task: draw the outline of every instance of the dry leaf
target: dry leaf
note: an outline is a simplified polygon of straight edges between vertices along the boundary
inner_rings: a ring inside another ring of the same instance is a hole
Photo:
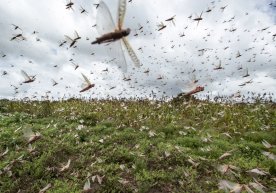
[[[200,164],[198,163],[197,163],[190,157],[187,161],[193,165],[195,167],[196,167]]]
[[[39,193],[44,193],[53,186],[51,184],[50,182],[49,184],[44,187],[44,188],[39,191]]]
[[[4,151],[1,155],[0,153],[0,158],[5,156],[9,151],[8,147],[6,147],[5,153]]]
[[[103,178],[106,176],[102,176],[102,177],[98,175],[94,175],[96,176],[92,176],[92,180],[94,183],[97,178],[98,183],[101,184],[102,184]]]
[[[232,138],[232,136],[228,133],[227,132],[223,133],[221,133],[230,138]]]
[[[98,175],[96,176],[97,178],[97,180],[99,184],[102,184],[103,178],[106,176],[102,176],[102,177]]]
[[[92,192],[90,180],[88,179],[85,184],[83,188],[83,192],[82,190],[83,193],[88,193]]]
[[[62,166],[59,171],[62,172],[68,169],[69,169],[71,161],[71,159],[69,159],[66,165],[62,165]]]
[[[237,184],[238,183],[234,183],[227,180],[221,180],[218,185],[219,185],[219,189],[226,191],[228,191],[234,188]]]
[[[263,140],[262,143],[267,149],[269,149],[273,147],[272,145],[265,140]]]
[[[234,174],[236,174],[233,170],[237,171],[240,169],[238,167],[231,165],[222,165],[218,167],[218,169],[223,175],[229,173],[230,172]]]
[[[119,181],[118,179],[118,182],[124,185],[125,185],[130,182],[124,179],[120,179]]]
[[[266,191],[262,190],[267,188],[265,187],[261,184],[255,180],[256,182],[257,183],[252,182],[248,184],[253,187],[255,189],[262,193],[266,193],[264,192]]]
[[[249,170],[246,172],[255,177],[256,177],[260,175],[263,176],[268,175],[268,173],[257,168],[251,170]]]
[[[165,151],[164,153],[166,158],[170,156],[172,154],[169,152]]]
[[[275,155],[272,153],[263,151],[262,154],[273,160],[276,160],[276,155]]]
[[[157,134],[155,132],[151,131],[149,131],[149,137],[153,137]]]
[[[227,152],[225,153],[221,156],[220,155],[219,160],[221,160],[232,155],[231,153]]]
[[[14,131],[15,133],[19,131],[22,127],[21,125],[19,128],[18,128]]]
[[[124,170],[126,168],[124,164],[122,164],[119,166],[121,170]]]
[[[221,189],[227,192],[230,191],[232,193],[238,193],[245,192],[245,191],[249,193],[254,193],[249,187],[248,185],[235,183],[225,180],[221,180],[219,183],[219,189]]]

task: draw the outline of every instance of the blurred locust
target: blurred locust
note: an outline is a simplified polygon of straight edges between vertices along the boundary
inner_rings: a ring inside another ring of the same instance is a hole
[[[131,30],[130,28],[124,29],[123,26],[126,10],[126,4],[127,4],[126,0],[119,0],[118,10],[117,21],[117,28],[115,25],[113,20],[109,9],[105,3],[104,1],[101,1],[98,7],[98,10],[96,18],[96,23],[97,23],[96,27],[98,32],[101,36],[97,38],[96,39],[96,40],[91,43],[94,44],[98,44],[114,42],[113,44],[117,43],[115,48],[115,51],[120,52],[117,56],[121,60],[119,63],[121,69],[125,72],[127,71],[127,66],[124,55],[121,45],[121,42],[116,40],[122,40],[123,43],[134,64],[136,67],[140,67],[140,62],[137,56],[128,41],[126,37],[130,34]]]

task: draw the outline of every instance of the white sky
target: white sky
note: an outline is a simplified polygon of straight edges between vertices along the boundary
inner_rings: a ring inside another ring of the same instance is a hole
[[[183,91],[188,91],[196,86],[191,82],[195,77],[198,81],[197,85],[205,86],[205,90],[201,95],[209,94],[230,95],[239,91],[243,94],[250,92],[265,93],[273,93],[276,97],[276,37],[272,35],[276,34],[276,1],[258,0],[221,0],[217,1],[199,0],[194,1],[190,0],[134,0],[127,4],[127,10],[124,27],[128,27],[133,30],[129,36],[129,41],[143,65],[140,69],[135,68],[126,51],[124,52],[128,65],[128,72],[124,74],[113,64],[105,64],[119,55],[114,44],[109,47],[104,45],[90,45],[99,36],[94,26],[97,11],[93,3],[100,2],[95,0],[74,0],[73,10],[64,9],[68,2],[64,0],[0,0],[0,98],[19,98],[45,95],[46,92],[51,91],[51,96],[58,97],[66,96],[97,97],[117,96],[128,97],[147,97],[153,92],[160,95],[174,96]],[[65,40],[64,34],[73,37],[75,29],[82,38],[76,44],[78,48],[68,48],[69,44],[59,48],[59,42]],[[83,80],[81,74],[83,72],[96,86],[86,93],[79,94]],[[24,80],[20,72],[23,68],[30,75],[36,75],[36,82],[20,85]],[[9,41],[14,35],[22,32],[14,29],[13,24],[18,25],[23,31],[26,41]],[[116,19],[118,0],[105,0],[112,13],[114,19]],[[192,19],[203,11],[203,20],[198,24]],[[162,21],[167,27],[159,33],[157,25]],[[165,22],[165,20],[175,15],[175,26],[170,22]],[[70,59],[81,66],[75,71]],[[242,87],[238,85],[252,79],[252,83]],[[87,10],[87,14],[80,14],[80,6]],[[221,62],[223,70],[213,70]],[[251,76],[243,78],[247,67]],[[53,88],[51,79],[59,83]],[[19,88],[16,95],[12,84]],[[138,30],[138,24],[143,25],[143,31]],[[199,49],[207,49],[203,56]],[[123,77],[129,77],[132,81],[124,81]],[[236,58],[237,51],[241,53],[242,57]],[[220,10],[222,6],[227,6],[224,11]],[[149,75],[143,73],[149,68]],[[213,11],[206,13],[208,7]],[[40,33],[32,34],[34,30]],[[8,75],[1,75],[6,71]],[[36,37],[42,41],[37,42]],[[160,81],[158,77],[164,77]],[[244,69],[238,70],[239,66]],[[107,67],[109,72],[104,71]],[[184,37],[179,36],[184,33]],[[193,18],[189,19],[190,14]],[[138,36],[133,35],[137,32]]]

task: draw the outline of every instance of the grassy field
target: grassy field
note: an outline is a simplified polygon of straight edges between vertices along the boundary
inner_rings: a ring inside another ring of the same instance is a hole
[[[188,102],[128,101],[92,101],[88,102],[72,99],[67,101],[53,102],[32,102],[0,101],[0,192],[44,192],[43,187],[49,188],[47,192],[67,193],[72,192],[145,192],[155,193],[160,192],[222,192],[233,190],[244,192],[251,190],[255,192],[272,192],[276,190],[276,121],[276,105],[271,103],[263,104],[223,104],[193,100]],[[30,130],[37,134],[31,143],[27,144],[30,136]]]

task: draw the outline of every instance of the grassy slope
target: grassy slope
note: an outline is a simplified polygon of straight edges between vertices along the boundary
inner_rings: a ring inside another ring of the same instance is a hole
[[[276,176],[276,162],[263,155],[261,151],[269,151],[261,144],[264,139],[272,144],[276,145],[276,104],[216,104],[208,102],[170,103],[143,101],[138,102],[108,101],[101,101],[85,102],[77,100],[60,102],[16,102],[0,101],[0,155],[8,147],[10,152],[0,159],[0,192],[16,192],[20,189],[24,192],[37,192],[49,183],[53,185],[49,192],[81,192],[89,174],[93,176],[104,176],[102,184],[97,181],[93,182],[90,176],[92,192],[218,192],[218,182],[223,179],[246,184],[254,180],[246,171],[257,168],[270,172],[271,176],[258,177],[257,180],[267,187],[276,188],[271,178]],[[27,150],[28,146],[22,132],[26,128],[30,128],[35,132],[42,133],[42,138],[34,143],[35,152],[30,154]],[[240,168],[236,175],[223,174],[218,171],[218,165],[230,164]],[[11,161],[16,159],[24,154],[23,161],[12,164],[10,176],[4,169]],[[68,170],[61,172],[57,170],[71,158],[71,164]],[[232,155],[221,160],[217,159],[226,152],[233,150]],[[276,147],[268,150],[276,155]],[[224,134],[226,131],[232,138]]]

